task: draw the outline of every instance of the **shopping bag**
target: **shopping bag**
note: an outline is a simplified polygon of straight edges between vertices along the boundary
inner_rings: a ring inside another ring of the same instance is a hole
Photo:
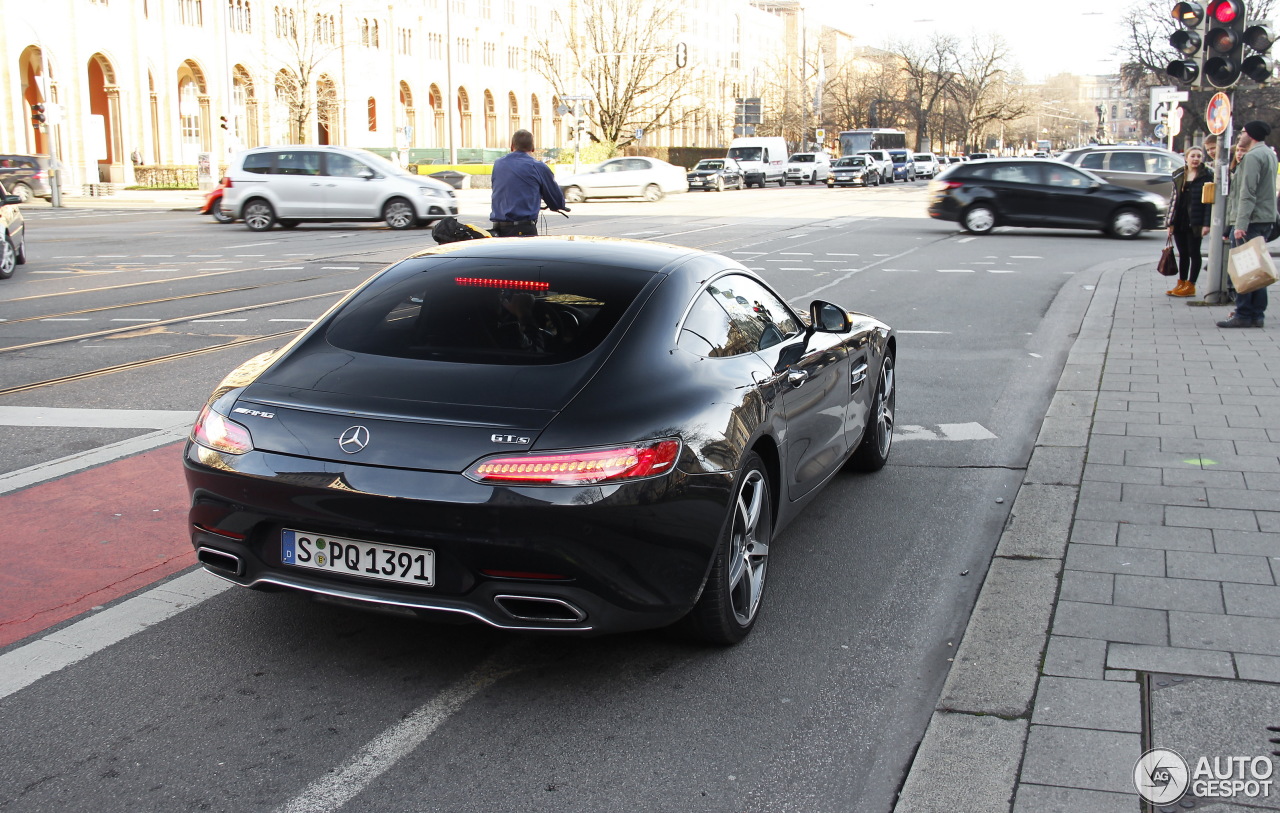
[[[1259,236],[1253,238],[1241,245],[1230,249],[1228,261],[1228,271],[1237,293],[1248,293],[1270,285],[1277,281],[1277,273],[1275,265],[1267,249],[1263,237]]]
[[[1175,254],[1172,235],[1170,235],[1158,261],[1157,269],[1158,273],[1164,276],[1174,276],[1178,275],[1178,265]]]

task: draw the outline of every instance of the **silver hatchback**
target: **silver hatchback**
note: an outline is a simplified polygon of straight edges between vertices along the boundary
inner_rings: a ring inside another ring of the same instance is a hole
[[[1168,150],[1155,147],[1117,145],[1107,146],[1084,147],[1068,151],[1060,156],[1059,160],[1087,169],[1110,183],[1160,195],[1167,200],[1171,197],[1173,189],[1173,173],[1185,163],[1181,156]]]

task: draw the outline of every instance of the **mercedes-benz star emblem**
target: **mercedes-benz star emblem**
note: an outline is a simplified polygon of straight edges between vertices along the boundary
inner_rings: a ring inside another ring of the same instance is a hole
[[[354,454],[366,448],[370,440],[370,434],[368,429],[363,426],[357,425],[349,428],[343,432],[339,439],[339,447],[345,452],[349,454]]]

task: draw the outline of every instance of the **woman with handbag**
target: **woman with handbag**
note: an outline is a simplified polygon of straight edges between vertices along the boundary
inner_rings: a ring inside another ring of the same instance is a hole
[[[1213,180],[1213,172],[1205,163],[1205,153],[1201,147],[1193,146],[1186,151],[1186,166],[1174,175],[1174,189],[1168,215],[1168,231],[1177,247],[1179,282],[1166,294],[1177,297],[1195,297],[1195,287],[1201,268],[1201,240],[1210,231],[1211,204],[1202,203],[1204,184]]]

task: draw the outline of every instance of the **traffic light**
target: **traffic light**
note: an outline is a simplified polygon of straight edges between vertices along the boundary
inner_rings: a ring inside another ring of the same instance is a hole
[[[42,103],[35,103],[31,105],[31,118],[33,126],[38,127],[46,123],[45,105]]]
[[[1275,40],[1275,31],[1270,22],[1260,22],[1249,26],[1244,33],[1244,45],[1255,52],[1243,60],[1242,72],[1246,78],[1259,83],[1264,83],[1271,79],[1274,73],[1274,63],[1267,54]]]
[[[229,125],[227,116],[220,116],[220,125],[221,129],[225,130],[229,130]]]
[[[1205,53],[1203,46],[1203,33],[1206,18],[1203,7],[1198,2],[1179,2],[1172,8],[1172,16],[1180,27],[1169,39],[1170,45],[1180,54],[1180,58],[1170,61],[1165,72],[1175,80],[1196,87],[1202,86],[1203,68]]]
[[[1244,33],[1246,22],[1246,10],[1243,0],[1212,0],[1207,7],[1208,31],[1205,37],[1205,50],[1207,57],[1204,63],[1204,77],[1212,86],[1223,89],[1233,87],[1240,78],[1243,59]]]

